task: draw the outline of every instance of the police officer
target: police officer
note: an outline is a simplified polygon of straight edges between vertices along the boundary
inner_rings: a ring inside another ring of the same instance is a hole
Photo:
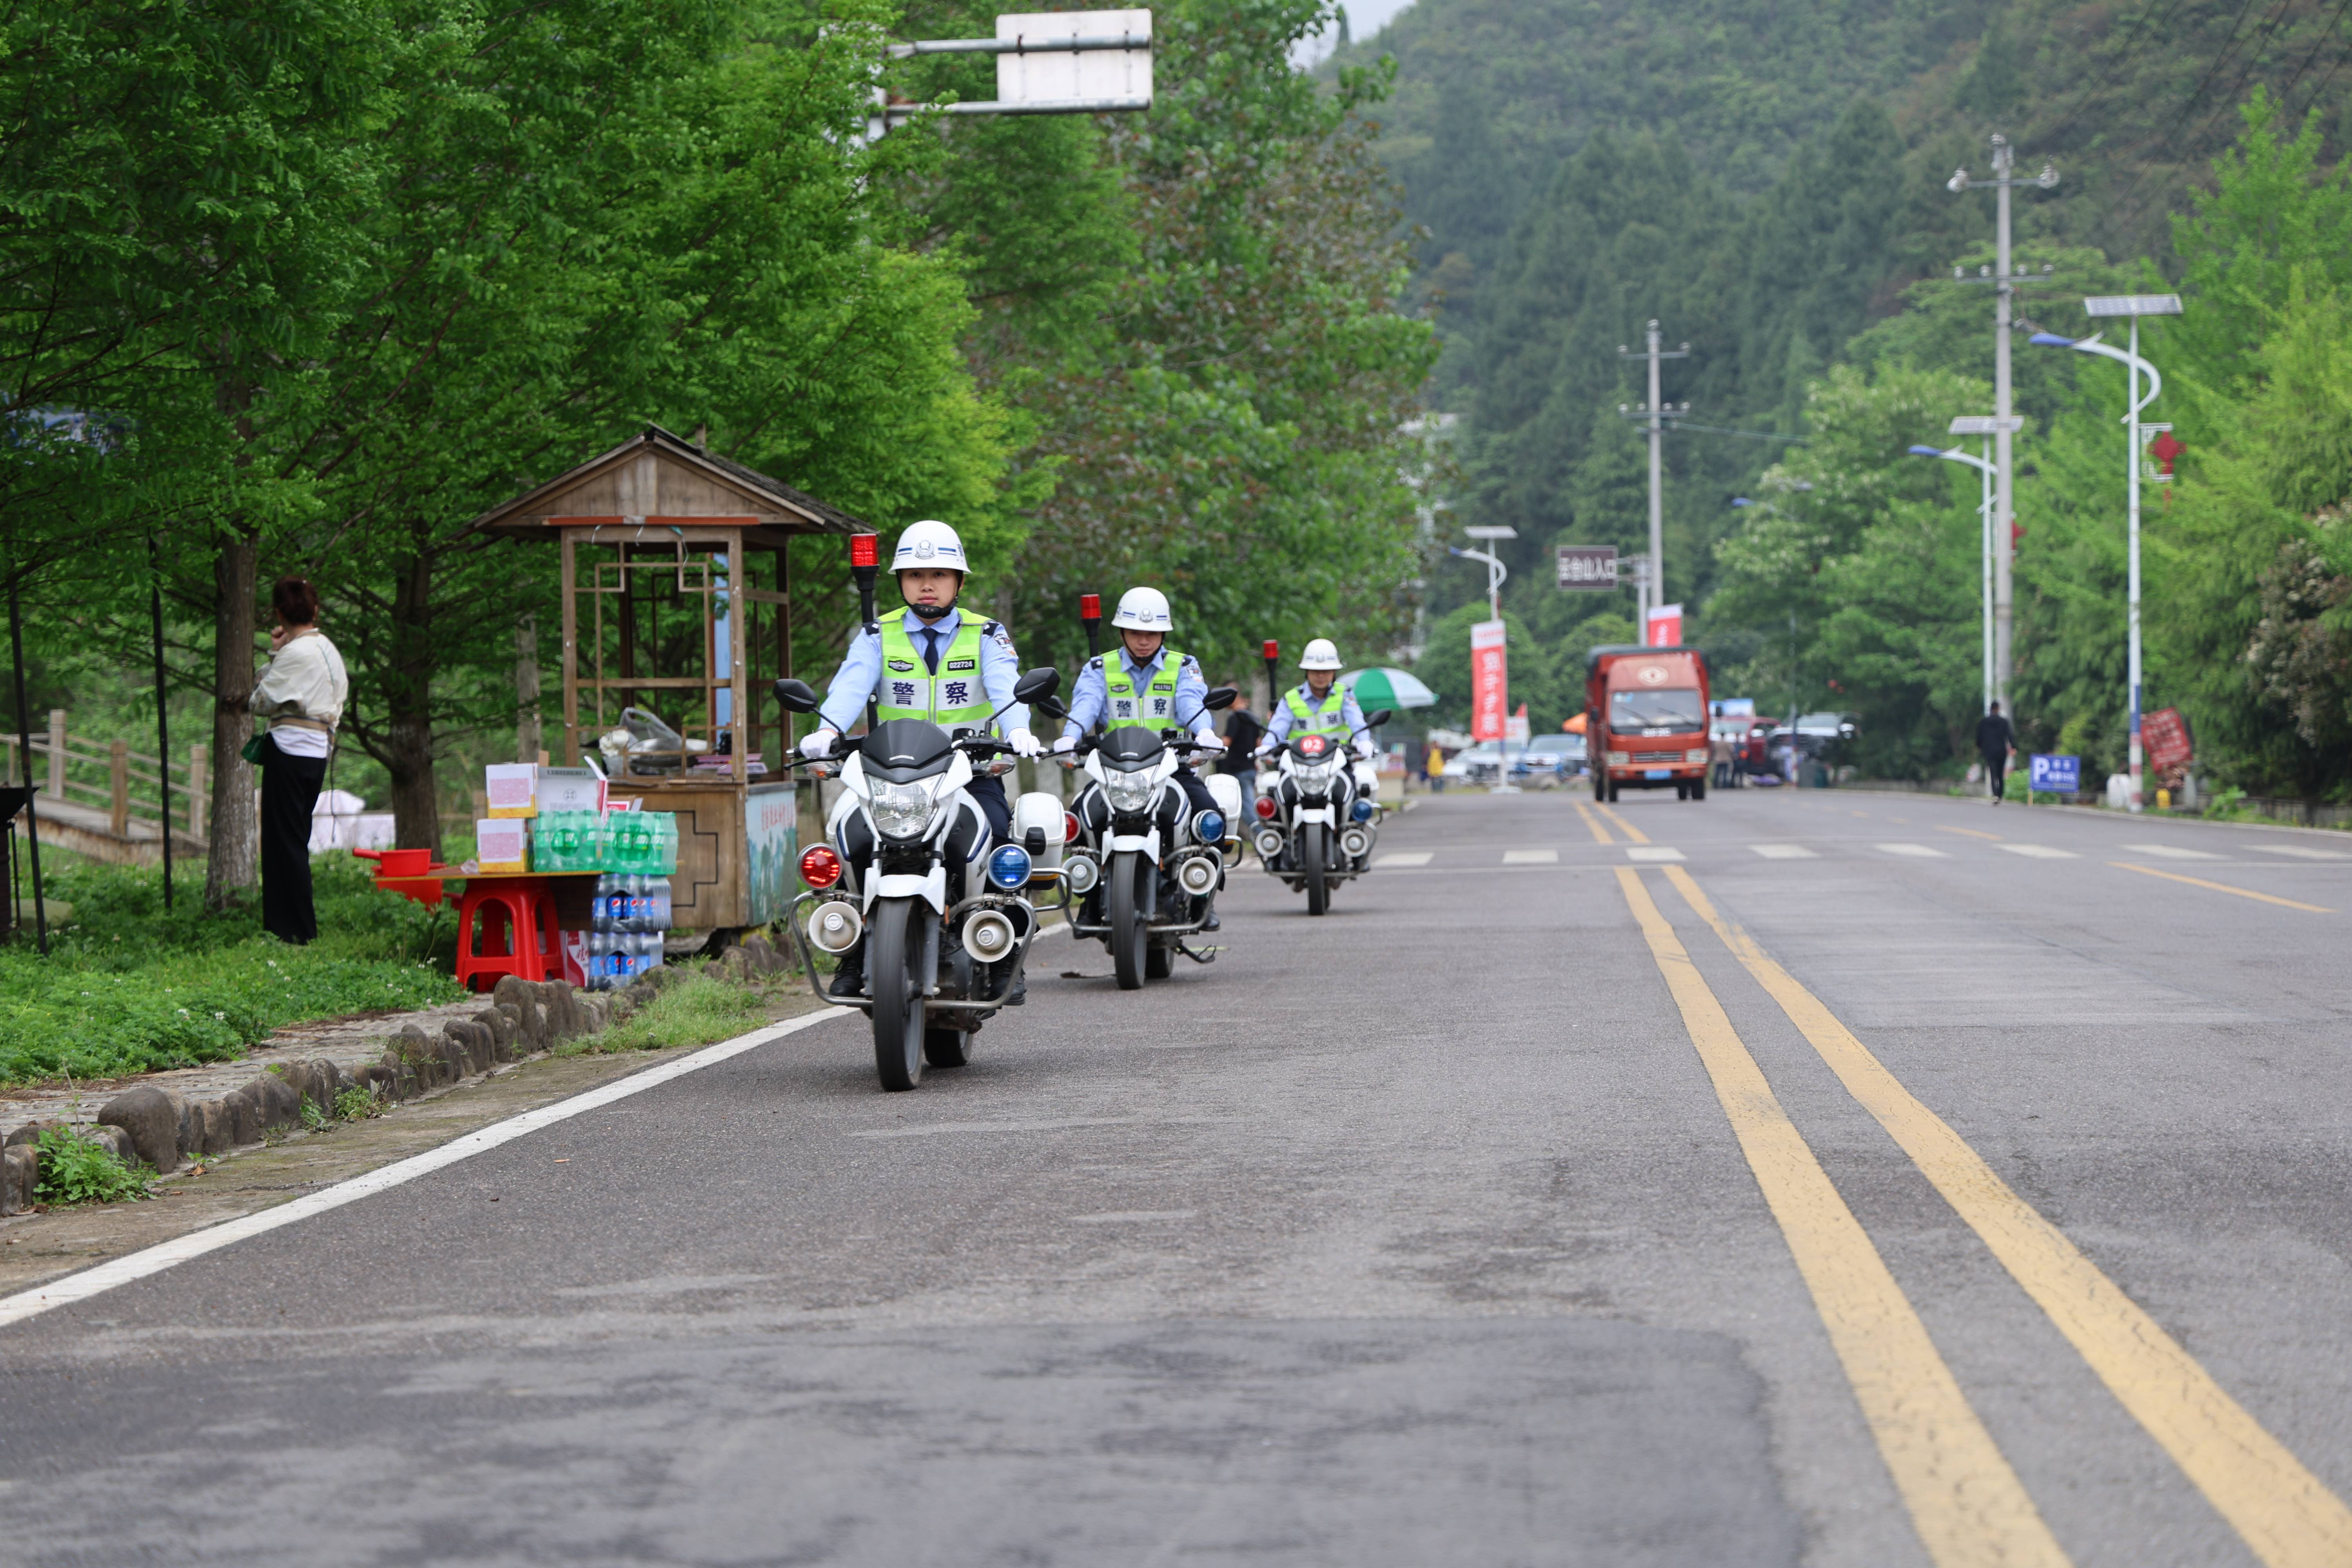
[[[1190,729],[1195,739],[1215,746],[1219,741],[1204,700],[1209,688],[1196,658],[1164,647],[1173,623],[1167,596],[1154,588],[1136,587],[1123,595],[1111,619],[1122,647],[1088,660],[1076,680],[1065,732],[1054,748],[1058,754],[1071,752],[1078,736],[1095,728],[1138,724]],[[1193,814],[1216,809],[1213,796],[1190,763],[1179,765],[1174,775]],[[1212,897],[1202,930],[1214,931],[1222,927]]]
[[[999,704],[1009,704],[1021,669],[1012,640],[1001,624],[964,613],[956,605],[968,568],[957,531],[940,521],[920,521],[909,526],[898,540],[891,565],[907,607],[866,625],[851,642],[818,710],[822,726],[801,742],[804,756],[828,757],[839,735],[856,721],[869,698],[876,701],[877,721],[911,718],[929,721],[956,736],[1000,728],[1019,756],[1034,758],[1044,750],[1029,730],[1026,707],[1012,703],[992,727]],[[1010,831],[1011,809],[1001,779],[976,773],[965,790],[985,817],[992,839],[1002,840]],[[831,988],[835,994],[857,994],[863,990],[863,938],[844,956]],[[985,847],[960,826],[950,833],[948,860],[951,884]],[[861,878],[873,855],[873,842],[854,822],[845,826],[842,852]]]
[[[1332,640],[1316,637],[1305,647],[1298,668],[1306,674],[1303,685],[1286,691],[1274,707],[1258,754],[1268,754],[1295,734],[1328,734],[1342,744],[1353,743],[1360,758],[1369,761],[1378,753],[1368,731],[1362,731],[1363,715],[1352,691],[1335,686],[1341,663]]]

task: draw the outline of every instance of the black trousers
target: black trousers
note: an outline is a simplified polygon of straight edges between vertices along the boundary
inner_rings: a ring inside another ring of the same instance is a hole
[[[1990,786],[1991,797],[1998,802],[2005,798],[2005,776],[2007,757],[2003,754],[1984,754],[1982,761]]]
[[[328,759],[294,756],[278,750],[274,738],[267,740],[264,751],[259,833],[265,930],[288,943],[307,944],[318,935],[309,849],[313,810],[327,772]]]

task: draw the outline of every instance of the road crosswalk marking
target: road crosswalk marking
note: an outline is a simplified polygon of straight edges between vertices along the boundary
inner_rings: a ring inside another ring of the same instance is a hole
[[[1512,865],[1558,864],[1559,855],[1557,849],[1512,849],[1505,852],[1502,864]]]
[[[1679,849],[1667,847],[1629,847],[1625,852],[1630,861],[1647,863],[1668,863],[1684,861],[1685,858]]]
[[[2139,853],[2165,858],[2182,859],[2217,859],[2222,857],[2210,852],[2158,844],[2129,844],[2122,847],[2126,849]]]
[[[2259,852],[2309,859],[2336,861],[2352,858],[2343,853],[2295,846],[2256,844],[2250,847]]]
[[[1874,847],[1886,854],[1913,858],[1947,858],[1944,851],[1922,844],[1903,842],[1878,843]]]
[[[1433,857],[1433,852],[1393,852],[1381,856],[1373,863],[1372,868],[1400,868],[1423,867],[1430,864]]]
[[[1818,858],[1814,851],[1801,845],[1784,843],[1768,843],[1750,846],[1751,850],[1759,857],[1769,859],[1794,859]]]
[[[2041,844],[2003,842],[1998,846],[2001,850],[2022,857],[2047,859],[2070,858],[2077,858],[2074,852]]]

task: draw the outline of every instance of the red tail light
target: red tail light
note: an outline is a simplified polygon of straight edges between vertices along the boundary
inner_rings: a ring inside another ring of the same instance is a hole
[[[1075,813],[1066,811],[1065,819],[1066,843],[1077,843],[1080,836],[1080,824]]]
[[[810,887],[820,890],[831,888],[839,880],[843,873],[843,864],[835,851],[828,846],[820,844],[810,847],[800,856],[799,868],[802,878]]]
[[[873,567],[878,563],[878,536],[871,533],[851,535],[850,541],[851,563],[855,567]]]
[[[1257,816],[1262,819],[1271,820],[1276,815],[1277,809],[1276,803],[1271,795],[1261,795],[1255,801],[1255,809]]]
[[[1081,620],[1097,620],[1101,618],[1101,604],[1099,595],[1087,594],[1081,596],[1080,610]]]

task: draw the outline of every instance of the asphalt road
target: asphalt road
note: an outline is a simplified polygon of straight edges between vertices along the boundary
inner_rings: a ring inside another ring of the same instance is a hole
[[[894,1097],[877,1090],[862,1019],[834,1020],[397,1187],[0,1331],[0,1559],[24,1563],[919,1564],[2312,1564],[2352,1563],[2352,839],[1841,792],[1741,792],[1706,800],[1448,794],[1390,825],[1382,865],[1318,920],[1254,868],[1234,876],[1220,960],[1134,995],[1115,991],[1100,948],[1046,939],[1027,1005],[985,1030],[973,1065]]]

